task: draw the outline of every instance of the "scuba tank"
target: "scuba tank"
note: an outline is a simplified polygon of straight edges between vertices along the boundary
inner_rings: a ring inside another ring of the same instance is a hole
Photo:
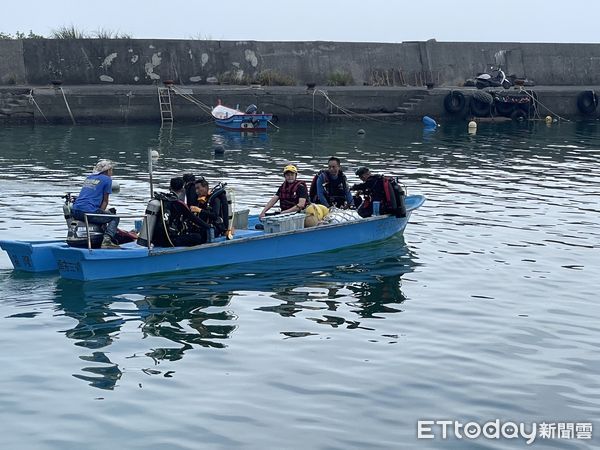
[[[232,214],[231,201],[227,191],[225,188],[227,184],[225,183],[218,183],[213,189],[206,202],[208,206],[213,198],[221,197],[220,207],[220,211],[214,211],[222,220],[222,225],[218,225],[218,231],[221,235],[226,234],[232,225]]]
[[[233,239],[234,229],[233,224],[235,211],[234,210],[234,199],[233,201],[234,196],[232,191],[226,189],[226,195],[228,210],[228,215],[227,228],[225,234],[226,238],[229,240]]]
[[[161,200],[154,199],[149,201],[145,212],[145,216],[143,220],[142,228],[140,232],[139,236],[137,240],[137,244],[148,247],[151,241],[157,221],[158,216],[161,210]],[[149,239],[147,232],[150,235]]]
[[[76,220],[72,215],[72,205],[76,198],[69,193],[64,196],[65,202],[63,205],[63,214],[68,228],[66,242],[68,246],[79,248],[88,248],[88,239],[85,221]],[[89,223],[90,244],[92,248],[100,248],[104,234],[104,230],[100,224]]]

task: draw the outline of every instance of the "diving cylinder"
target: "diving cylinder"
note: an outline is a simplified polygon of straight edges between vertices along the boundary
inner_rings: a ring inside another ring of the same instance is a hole
[[[149,201],[145,214],[139,236],[137,240],[137,244],[144,246],[148,246],[151,241],[158,218],[161,212],[161,204],[160,200],[153,199]]]
[[[66,203],[64,204],[63,205],[63,214],[67,224],[68,226],[72,220],[72,216],[71,209],[72,209],[71,204]]]
[[[228,189],[225,190],[226,194],[228,209],[228,219],[229,227],[232,227],[232,223],[234,216],[234,208],[232,192]]]

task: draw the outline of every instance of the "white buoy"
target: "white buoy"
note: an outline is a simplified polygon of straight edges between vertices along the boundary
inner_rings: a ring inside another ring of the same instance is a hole
[[[469,130],[474,129],[478,128],[477,127],[477,123],[474,121],[470,121],[468,124],[468,126]]]
[[[553,118],[549,115],[545,117],[545,120],[546,124],[551,124],[553,122]]]
[[[366,133],[364,129],[360,129],[356,132],[358,133],[356,134],[363,135]]]
[[[158,159],[159,157],[159,152],[156,150],[152,150],[151,153],[151,158],[154,159]]]

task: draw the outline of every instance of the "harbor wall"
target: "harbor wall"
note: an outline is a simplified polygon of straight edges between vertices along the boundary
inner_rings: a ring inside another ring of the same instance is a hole
[[[269,71],[285,77],[288,82],[302,86],[309,82],[324,86],[338,74],[345,74],[348,84],[375,86],[423,86],[429,82],[439,86],[461,86],[466,79],[488,70],[490,66],[501,66],[506,73],[533,80],[537,85],[600,85],[600,44],[567,44],[440,42],[434,40],[396,43],[298,42],[223,41],[203,40],[86,39],[26,39],[22,40],[0,40],[0,84],[48,85],[54,79],[70,85],[111,84],[146,85],[168,80],[184,85],[252,83]]]
[[[416,120],[427,114],[439,118],[469,119],[469,105],[474,89],[463,87],[465,80],[493,65],[503,67],[506,73],[534,81],[540,108],[536,112],[543,116],[548,115],[586,119],[599,117],[600,107],[590,114],[582,114],[577,101],[582,92],[597,92],[600,85],[600,44],[459,43],[430,41],[391,43],[212,41],[208,40],[64,39],[27,39],[23,40],[0,40],[0,122],[98,123],[105,122],[160,122],[157,87],[171,79],[176,87],[207,106],[213,106],[220,100],[228,106],[255,104],[262,110],[273,113],[283,120],[320,120],[364,114],[391,120]],[[172,98],[175,121],[208,121],[211,117],[195,104],[173,92]],[[464,93],[467,106],[458,114],[448,112],[444,107],[444,99],[452,90]],[[347,82],[351,86],[330,86],[335,80]],[[276,83],[285,82],[291,86],[269,86]]]

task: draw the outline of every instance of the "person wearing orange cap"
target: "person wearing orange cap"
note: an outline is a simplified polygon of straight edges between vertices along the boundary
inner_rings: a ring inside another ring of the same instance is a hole
[[[268,202],[259,215],[259,219],[263,219],[268,211],[279,201],[280,205],[281,213],[290,213],[302,211],[307,206],[308,190],[305,182],[297,179],[297,170],[296,166],[291,164],[284,167],[283,172],[285,180],[276,193]]]

